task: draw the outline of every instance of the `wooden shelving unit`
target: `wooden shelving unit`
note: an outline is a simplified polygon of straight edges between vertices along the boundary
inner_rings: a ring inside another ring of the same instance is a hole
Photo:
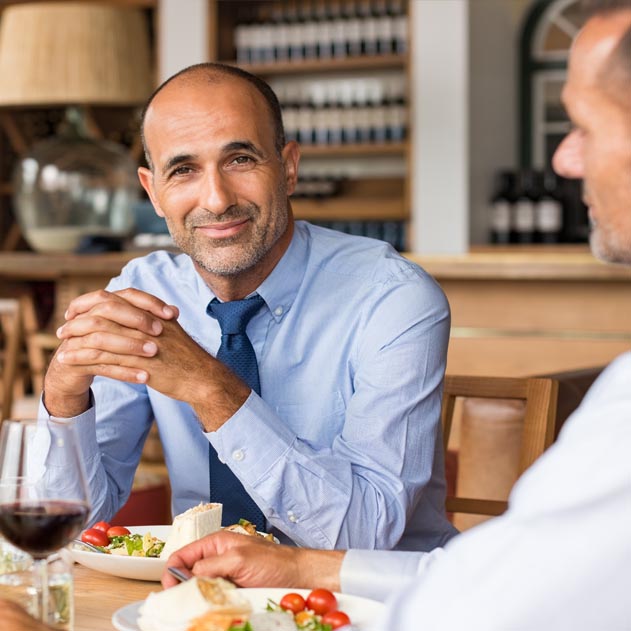
[[[307,164],[320,164],[324,161],[352,166],[350,181],[345,181],[338,194],[323,199],[295,198],[292,203],[296,217],[318,222],[408,222],[410,218],[410,163],[411,149],[408,139],[390,142],[369,142],[353,144],[325,144],[301,143],[302,168],[307,173]],[[382,78],[389,73],[401,75],[402,80],[409,80],[409,55],[395,53],[346,56],[331,56],[326,58],[237,64],[234,33],[244,9],[251,12],[254,7],[252,2],[236,0],[231,2],[229,11],[225,3],[209,0],[210,59],[233,65],[262,77],[273,85],[275,80],[302,82],[336,80],[344,81],[348,77]],[[270,14],[279,3],[264,0],[253,4]],[[293,4],[300,10],[314,5],[307,0],[297,0]],[[409,90],[406,96],[406,106],[410,111]],[[380,163],[384,163],[383,173],[379,173]],[[371,168],[363,169],[367,161]],[[399,169],[396,176],[392,175],[393,170]],[[392,168],[393,160],[398,166]]]
[[[293,74],[315,72],[326,72],[404,68],[408,62],[408,57],[404,55],[388,54],[384,55],[361,56],[344,58],[333,58],[325,60],[306,60],[257,64],[241,64],[240,67],[254,74],[262,76],[285,74]],[[235,60],[227,59],[223,63],[235,64]]]

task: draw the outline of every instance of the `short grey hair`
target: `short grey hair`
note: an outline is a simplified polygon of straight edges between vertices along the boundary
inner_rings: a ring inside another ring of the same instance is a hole
[[[183,69],[166,80],[151,94],[142,110],[140,120],[140,137],[148,166],[153,170],[153,166],[147,144],[144,129],[146,115],[156,96],[168,85],[176,79],[185,79],[191,82],[203,78],[210,82],[217,82],[223,77],[233,77],[240,78],[254,87],[264,99],[270,114],[270,120],[274,137],[274,146],[279,157],[286,143],[281,107],[278,98],[270,86],[262,79],[237,67],[213,62],[206,62],[193,65]]]

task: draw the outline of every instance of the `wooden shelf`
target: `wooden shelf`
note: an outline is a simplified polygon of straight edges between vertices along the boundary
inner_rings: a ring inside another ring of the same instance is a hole
[[[271,75],[290,74],[310,72],[325,72],[359,70],[369,70],[393,68],[404,68],[408,62],[408,55],[389,55],[365,56],[309,60],[302,60],[256,64],[238,64],[241,68],[255,75]],[[235,60],[226,60],[221,63],[236,65]]]
[[[402,197],[336,197],[319,200],[305,199],[292,199],[291,202],[296,218],[317,221],[405,221],[409,219],[409,214]]]
[[[408,142],[394,142],[390,143],[370,143],[339,145],[317,145],[301,144],[300,149],[301,155],[305,157],[330,156],[355,156],[378,155],[404,155],[408,148]]]

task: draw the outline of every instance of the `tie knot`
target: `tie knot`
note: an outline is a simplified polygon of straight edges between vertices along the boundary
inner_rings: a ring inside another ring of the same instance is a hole
[[[207,308],[207,313],[214,316],[218,321],[223,335],[244,333],[247,325],[250,320],[260,309],[264,303],[263,298],[257,294],[251,298],[221,303],[216,298],[211,301]]]

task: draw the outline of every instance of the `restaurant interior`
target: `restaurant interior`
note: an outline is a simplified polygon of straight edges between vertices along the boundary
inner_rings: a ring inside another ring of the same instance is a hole
[[[383,240],[429,273],[445,292],[452,312],[442,412],[448,515],[460,531],[505,512],[508,496],[518,477],[554,442],[562,426],[604,366],[629,347],[631,296],[620,289],[631,279],[631,270],[595,260],[589,250],[587,209],[581,199],[580,183],[553,174],[552,155],[571,125],[560,100],[571,42],[583,24],[578,0],[84,0],[80,2],[2,0],[0,8],[0,419],[37,418],[47,364],[60,343],[55,333],[72,298],[105,286],[129,260],[157,249],[176,249],[165,225],[138,184],[136,168],[147,165],[138,131],[142,104],[160,83],[187,65],[211,60],[236,65],[267,80],[280,99],[287,139],[300,143],[300,176],[290,203],[296,218],[338,231]],[[110,523],[125,526],[172,524],[170,485],[159,434],[154,425],[146,441],[130,498]],[[76,565],[74,629],[111,629],[111,615],[125,603],[144,598],[157,585],[113,576]]]

